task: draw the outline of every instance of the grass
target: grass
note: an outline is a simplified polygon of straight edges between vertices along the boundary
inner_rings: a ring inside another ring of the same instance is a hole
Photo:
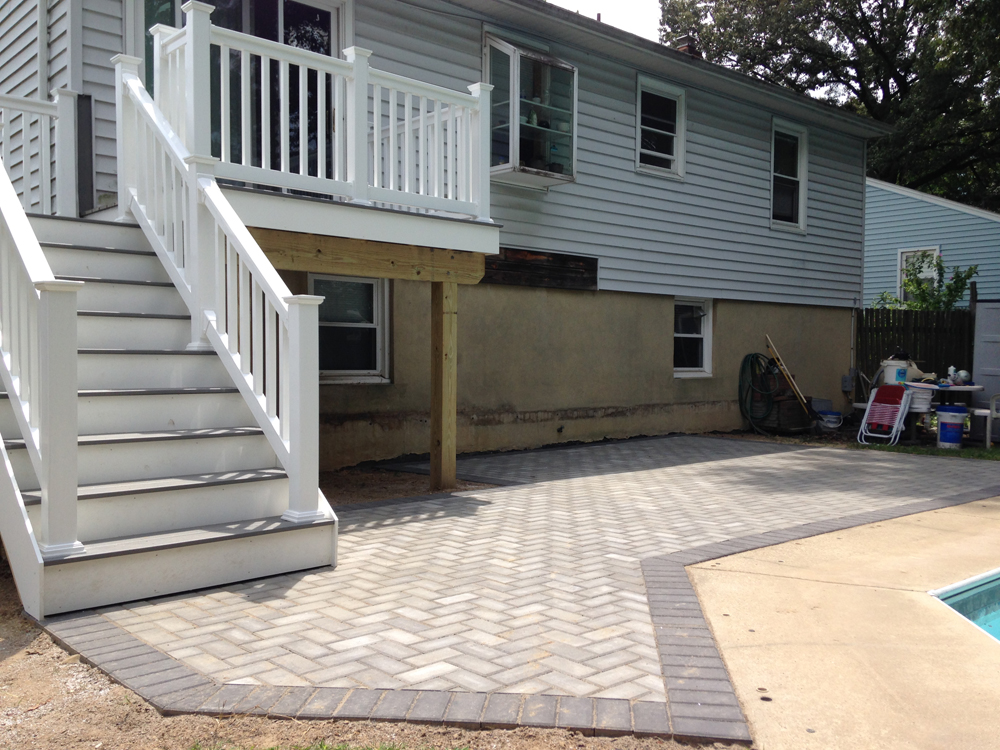
[[[983,447],[964,447],[958,450],[952,449],[939,449],[935,446],[906,446],[898,445],[892,446],[876,444],[868,445],[863,445],[856,443],[847,444],[848,448],[865,450],[864,449],[905,454],[939,456],[998,461],[1000,457],[1000,444],[988,450]]]

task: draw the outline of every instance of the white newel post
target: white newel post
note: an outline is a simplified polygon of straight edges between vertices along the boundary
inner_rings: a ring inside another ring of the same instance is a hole
[[[319,369],[318,346],[318,312],[324,296],[297,295],[283,299],[289,306],[288,330],[289,346],[287,375],[288,379],[289,408],[287,412],[290,423],[288,432],[290,464],[286,469],[289,477],[289,507],[281,518],[298,523],[320,520],[326,517],[319,509],[318,468],[318,379]]]
[[[79,202],[77,146],[77,93],[66,89],[60,89],[52,92],[57,109],[57,118],[55,126],[56,144],[56,214],[60,216],[79,217]]]
[[[118,206],[119,221],[126,220],[129,208],[129,193],[136,186],[135,182],[136,176],[130,167],[134,165],[136,149],[135,134],[133,127],[134,122],[131,101],[125,91],[124,80],[125,75],[138,76],[141,59],[134,57],[120,54],[113,57],[111,61],[115,65],[116,95],[117,172]]]
[[[469,86],[469,90],[479,101],[478,111],[473,118],[473,145],[471,177],[474,193],[472,199],[477,204],[478,212],[477,219],[481,221],[490,221],[490,194],[491,104],[491,93],[493,85],[485,83],[476,83]]]
[[[185,255],[183,259],[185,279],[191,288],[198,313],[191,316],[191,340],[186,349],[191,350],[209,350],[213,348],[207,337],[207,319],[205,313],[216,309],[217,303],[215,239],[215,221],[205,203],[204,194],[199,185],[199,177],[214,177],[214,166],[219,160],[210,156],[192,155],[185,159],[188,166],[188,205],[187,216],[191,217],[186,227]]]
[[[77,402],[77,293],[83,282],[54,280],[34,284],[38,293],[39,391],[33,399],[33,407],[39,410],[39,429],[42,470],[39,479],[42,497],[39,548],[45,558],[62,557],[84,547],[77,539],[78,433]]]
[[[368,198],[369,176],[368,149],[368,95],[370,50],[354,46],[344,50],[345,58],[353,67],[353,74],[348,83],[347,108],[347,179],[352,185],[352,202],[366,204],[370,202]]]
[[[211,156],[211,91],[210,60],[211,26],[210,16],[215,7],[196,0],[190,0],[181,7],[186,16],[185,95],[187,100],[185,144],[192,155]]]

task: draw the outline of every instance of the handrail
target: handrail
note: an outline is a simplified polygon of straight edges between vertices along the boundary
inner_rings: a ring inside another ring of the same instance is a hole
[[[369,79],[371,83],[383,86],[387,88],[394,88],[412,95],[424,96],[428,98],[437,100],[444,104],[461,105],[474,108],[479,108],[479,99],[471,94],[467,94],[402,76],[394,73],[374,69],[370,69]]]
[[[39,115],[54,117],[58,117],[58,107],[54,102],[50,102],[24,97],[20,97],[8,95],[0,95],[0,108],[7,108]]]
[[[220,47],[224,46],[234,50],[245,50],[253,54],[286,61],[293,64],[314,69],[322,69],[339,75],[350,76],[353,72],[353,66],[341,59],[299,48],[216,26],[211,26],[211,43]]]
[[[4,165],[0,164],[0,375],[42,492],[42,520],[37,541],[46,557],[62,555],[79,548],[76,519],[77,471],[77,324],[76,293],[83,283],[56,279],[42,251]]]

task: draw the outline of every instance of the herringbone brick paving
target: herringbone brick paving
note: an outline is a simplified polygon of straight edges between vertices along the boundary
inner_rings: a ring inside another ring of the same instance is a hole
[[[665,702],[664,686],[640,565],[642,559],[740,536],[943,496],[958,487],[1000,485],[1000,464],[827,449],[800,449],[746,441],[680,437],[461,459],[460,472],[526,484],[428,499],[350,507],[342,511],[339,568],[280,577],[102,610],[103,614],[139,638],[216,680],[229,683],[551,694]]]

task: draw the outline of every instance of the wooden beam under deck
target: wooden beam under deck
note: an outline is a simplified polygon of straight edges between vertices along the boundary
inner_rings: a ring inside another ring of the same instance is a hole
[[[485,271],[485,254],[412,245],[399,244],[250,227],[251,234],[277,269],[351,276],[465,284],[476,284],[483,278]]]

